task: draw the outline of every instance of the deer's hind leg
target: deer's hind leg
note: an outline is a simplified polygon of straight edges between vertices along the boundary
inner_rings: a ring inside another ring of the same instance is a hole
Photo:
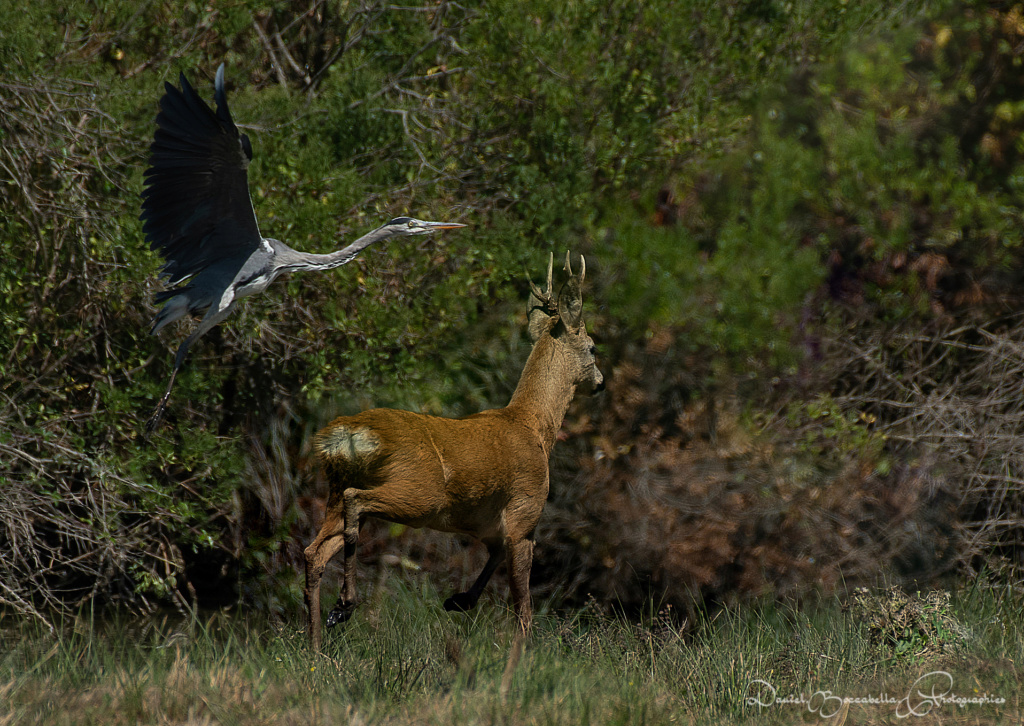
[[[356,551],[359,534],[364,516],[360,500],[365,491],[350,487],[342,493],[344,512],[344,534],[343,538],[344,554],[344,582],[338,602],[328,615],[326,622],[328,628],[347,621],[353,613],[358,603],[356,591]]]
[[[356,581],[356,552],[361,525],[367,516],[374,516],[390,521],[418,526],[431,511],[431,502],[419,501],[416,496],[409,497],[409,491],[417,491],[417,487],[406,481],[363,489],[355,487],[346,488],[341,494],[344,512],[344,546],[345,570],[343,591],[338,603],[326,618],[328,627],[347,620],[358,604]]]
[[[320,597],[320,588],[323,574],[328,563],[344,544],[343,533],[345,524],[343,514],[339,509],[331,507],[329,502],[324,522],[314,541],[304,550],[306,583],[304,592],[307,609],[309,639],[313,648],[319,650],[322,640]]]

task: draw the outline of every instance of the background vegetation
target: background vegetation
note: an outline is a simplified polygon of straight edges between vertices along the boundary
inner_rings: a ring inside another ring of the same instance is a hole
[[[573,407],[554,457],[552,498],[538,534],[534,593],[551,603],[613,605],[635,614],[655,601],[692,615],[707,604],[989,572],[1019,578],[1022,537],[1021,299],[1024,13],[1011,3],[903,2],[504,2],[397,6],[366,0],[136,4],[95,1],[0,7],[0,558],[0,605],[52,625],[63,608],[116,602],[138,609],[244,604],[274,613],[295,611],[298,556],[316,524],[324,491],[305,441],[333,415],[374,405],[458,415],[506,403],[528,351],[524,330],[527,276],[539,277],[549,251],[586,253],[588,325],[598,340],[609,391]],[[226,62],[232,112],[256,148],[249,179],[263,233],[321,252],[399,213],[468,223],[471,230],[375,248],[336,273],[281,281],[196,346],[178,383],[166,423],[147,443],[139,433],[170,372],[172,353],[190,326],[148,336],[159,262],[141,236],[138,196],[162,84],[183,71],[207,99],[218,64]],[[445,588],[465,583],[483,562],[480,549],[427,533],[374,524],[365,529],[361,566],[381,574],[418,567]]]

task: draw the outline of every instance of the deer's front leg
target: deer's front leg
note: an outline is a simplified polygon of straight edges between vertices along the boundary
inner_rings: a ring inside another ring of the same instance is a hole
[[[514,607],[520,626],[515,635],[503,675],[500,690],[502,701],[506,700],[511,688],[515,671],[524,649],[524,641],[528,640],[532,622],[532,605],[529,587],[529,579],[532,563],[534,544],[530,538],[507,544],[511,592]]]
[[[500,561],[504,549],[500,541],[487,543],[489,557],[482,571],[470,589],[464,592],[454,594],[445,600],[443,606],[446,611],[467,611],[475,607],[483,591]]]
[[[532,623],[532,604],[529,586],[530,573],[532,564],[534,545],[533,541],[529,539],[524,539],[515,543],[511,543],[507,546],[508,554],[508,565],[510,580],[510,586],[514,609],[519,621],[522,633],[529,633]]]

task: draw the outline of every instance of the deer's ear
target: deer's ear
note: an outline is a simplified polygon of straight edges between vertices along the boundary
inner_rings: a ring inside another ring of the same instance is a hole
[[[558,308],[559,316],[564,326],[568,329],[575,332],[580,326],[582,315],[582,296],[580,286],[580,278],[573,276],[561,288],[558,299]]]

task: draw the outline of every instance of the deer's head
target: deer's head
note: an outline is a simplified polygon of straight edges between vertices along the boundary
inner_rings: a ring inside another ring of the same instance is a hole
[[[586,270],[585,259],[581,256],[581,270],[576,276],[572,273],[568,250],[564,268],[570,278],[562,285],[556,300],[552,293],[553,254],[549,259],[546,290],[542,290],[530,281],[531,290],[528,328],[531,339],[536,343],[543,335],[548,334],[563,351],[571,369],[570,376],[580,392],[591,394],[604,390],[603,376],[596,363],[596,350],[593,341],[587,333],[582,316],[582,286]]]

